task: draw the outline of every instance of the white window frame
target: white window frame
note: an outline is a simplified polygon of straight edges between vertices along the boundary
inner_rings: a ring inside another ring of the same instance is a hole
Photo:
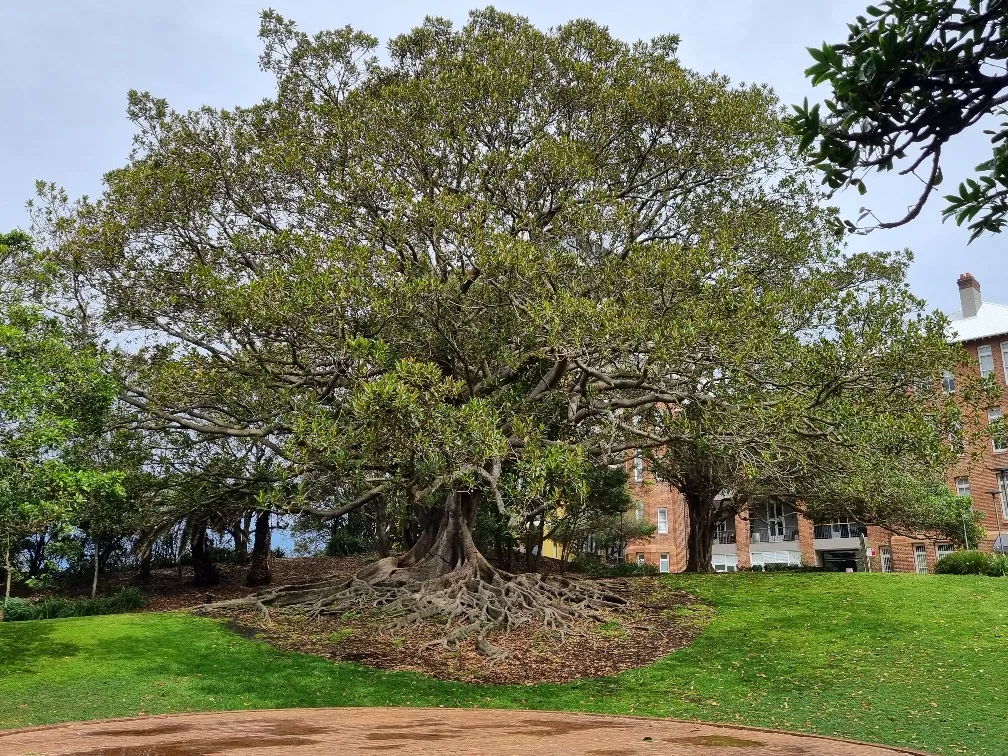
[[[917,574],[928,574],[926,555],[926,548],[924,544],[920,543],[916,543],[913,548],[915,565],[915,570]]]
[[[936,561],[955,552],[955,547],[953,543],[942,542],[942,543],[935,543]],[[946,549],[945,553],[942,553],[941,549]]]
[[[643,522],[645,519],[645,503],[641,500],[637,500],[635,503],[635,516],[637,522]]]
[[[953,373],[949,371],[944,371],[942,379],[942,387],[945,394],[950,394],[955,392],[955,377]]]
[[[737,555],[725,554],[714,554],[712,557],[712,565],[715,572],[736,572],[738,568],[738,559]]]
[[[639,566],[645,565],[646,561],[645,552],[636,552],[636,564]]]
[[[996,479],[1000,495],[1000,500],[1002,508],[1002,516],[1006,519],[1008,519],[1008,471],[998,471],[996,475]]]
[[[634,460],[634,479],[636,483],[642,483],[644,479],[643,468],[643,457],[639,451],[635,453]]]
[[[665,507],[659,507],[657,510],[657,533],[662,534],[666,534],[669,532],[668,521],[668,509]]]
[[[670,573],[670,562],[668,553],[661,553],[659,556],[659,569],[660,573]]]
[[[889,547],[884,546],[879,548],[881,565],[883,573],[891,573],[894,571],[892,557]]]
[[[1008,438],[1002,437],[1000,446],[998,437],[992,436],[992,448],[995,453],[999,453],[1008,451]],[[1002,420],[1003,414],[1000,407],[994,407],[987,410],[988,424],[991,425],[996,422]]]
[[[995,369],[994,364],[992,347],[989,345],[983,345],[978,347],[977,352],[981,378],[984,378],[994,373]],[[988,358],[990,361],[990,368],[985,370],[984,365],[984,358]]]
[[[1008,383],[1008,341],[1002,341],[1001,344],[1001,350],[1003,367],[1006,383]]]
[[[967,476],[959,476],[955,478],[955,488],[957,496],[972,498],[969,477]]]

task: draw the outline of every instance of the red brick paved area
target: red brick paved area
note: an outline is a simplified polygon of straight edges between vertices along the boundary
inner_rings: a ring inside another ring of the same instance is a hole
[[[0,732],[0,755],[43,756],[246,756],[330,754],[337,756],[416,754],[503,756],[552,753],[568,756],[833,756],[891,756],[916,752],[798,735],[672,721],[541,712],[488,710],[348,708],[344,709],[304,709],[180,715],[82,723]]]

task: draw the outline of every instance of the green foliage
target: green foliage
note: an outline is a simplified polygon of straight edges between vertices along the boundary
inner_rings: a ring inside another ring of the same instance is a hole
[[[639,564],[627,561],[620,561],[610,564],[603,561],[596,554],[581,553],[576,556],[572,563],[572,569],[592,578],[627,577],[659,574],[658,568],[650,564]]]
[[[1004,576],[1008,573],[1008,558],[1001,554],[996,555],[983,552],[973,549],[967,549],[954,552],[938,560],[934,568],[934,574],[971,575]]]
[[[33,601],[17,598],[8,599],[3,605],[3,621],[10,622],[125,613],[137,610],[145,606],[148,598],[140,589],[133,587],[125,587],[113,596],[105,597],[101,596],[90,598],[68,598],[57,596],[50,596]]]
[[[374,551],[375,547],[375,541],[363,534],[349,532],[345,529],[337,527],[332,529],[330,536],[326,543],[324,552],[326,556],[334,557],[354,555]]]
[[[1008,53],[1008,42],[1002,32],[1008,12],[1000,0],[889,0],[867,8],[867,14],[856,18],[846,42],[807,48],[814,62],[805,72],[814,86],[825,82],[832,90],[824,113],[818,104],[796,106],[792,125],[810,162],[824,173],[823,183],[834,189],[852,185],[865,194],[864,176],[869,172],[899,169],[902,174],[914,173],[920,165],[924,187],[919,201],[902,220],[878,224],[883,228],[908,222],[917,216],[931,192],[942,183],[941,152],[949,141],[990,114],[1006,115],[1001,105],[1008,81],[994,73]],[[984,232],[1000,233],[1008,215],[1008,122],[984,132],[992,137],[993,156],[975,168],[981,174],[962,183],[957,193],[946,195],[945,219],[955,218],[957,225],[968,224],[971,242]],[[846,220],[847,229],[855,230],[855,223]],[[859,221],[872,213],[864,211]]]

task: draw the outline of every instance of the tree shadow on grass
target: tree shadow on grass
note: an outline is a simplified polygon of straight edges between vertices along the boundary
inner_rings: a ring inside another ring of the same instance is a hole
[[[60,641],[54,641],[51,637],[55,628],[52,621],[5,622],[0,625],[0,678],[10,675],[37,671],[39,664],[45,660],[75,656],[81,650],[77,644]]]

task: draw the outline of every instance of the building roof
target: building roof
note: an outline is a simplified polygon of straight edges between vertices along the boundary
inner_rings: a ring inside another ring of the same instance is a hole
[[[1000,335],[1008,333],[1008,305],[983,302],[980,306],[976,316],[963,319],[961,311],[951,314],[950,333],[950,339],[953,343],[971,341]]]

